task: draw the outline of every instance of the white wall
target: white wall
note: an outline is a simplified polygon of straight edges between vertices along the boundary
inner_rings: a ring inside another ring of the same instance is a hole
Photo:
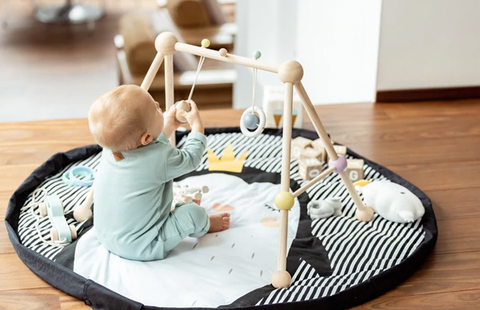
[[[355,102],[370,102],[374,100],[376,79],[378,42],[381,0],[335,0],[303,0],[299,1],[281,0],[242,0],[237,2],[237,21],[239,29],[235,46],[235,53],[244,56],[250,56],[254,50],[260,50],[262,54],[261,61],[279,64],[286,60],[296,59],[303,65],[305,73],[303,82],[313,104]],[[252,87],[252,70],[238,66],[238,80],[234,88],[234,108],[244,108],[251,105]],[[257,90],[257,104],[262,105],[262,86],[281,83],[276,75],[259,71]]]
[[[480,85],[480,0],[389,0],[384,2],[382,9],[377,88],[379,90],[411,89],[449,87]]]
[[[260,61],[271,64],[279,64],[284,61],[290,59],[294,59],[295,52],[296,18],[296,5],[295,1],[291,1],[263,0],[259,1],[249,0],[239,0],[236,5],[236,20],[238,27],[238,31],[235,43],[235,54],[246,57],[252,57],[254,51],[259,50],[262,54]],[[243,108],[251,106],[253,87],[253,69],[241,66],[237,66],[237,81],[234,86],[234,108]],[[268,85],[283,85],[277,75],[269,72],[258,71],[257,75],[256,98],[256,105],[261,107],[263,95],[263,86]]]
[[[297,2],[299,7],[298,14],[297,59],[303,65],[305,73],[303,82],[313,102],[318,104],[329,103],[368,102],[374,101],[375,95],[378,43],[380,16],[381,0],[339,0],[335,1],[327,0],[302,0]]]

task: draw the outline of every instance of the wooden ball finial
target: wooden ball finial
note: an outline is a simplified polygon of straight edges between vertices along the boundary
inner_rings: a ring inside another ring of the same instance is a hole
[[[290,286],[291,282],[291,278],[290,274],[286,271],[283,271],[277,270],[273,273],[272,278],[272,285],[276,288],[287,288]]]
[[[289,82],[293,84],[295,84],[299,82],[302,78],[304,73],[303,68],[299,62],[292,60],[288,60],[290,61],[286,61],[281,64],[278,71],[278,75],[282,82],[285,83]]]
[[[175,45],[178,41],[176,37],[173,33],[169,32],[162,32],[162,33],[158,35],[155,41],[155,44],[156,50],[164,55],[170,55],[175,53],[176,52],[175,47]]]
[[[222,57],[226,57],[228,53],[227,49],[223,48],[222,47],[219,51],[219,55]]]

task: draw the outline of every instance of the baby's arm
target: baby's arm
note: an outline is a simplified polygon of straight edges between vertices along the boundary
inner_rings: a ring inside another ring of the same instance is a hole
[[[164,128],[163,133],[167,139],[167,141],[170,137],[175,131],[182,123],[179,122],[176,117],[176,107],[172,106],[169,110],[164,113]]]
[[[182,149],[178,149],[168,145],[168,150],[165,155],[166,156],[164,169],[165,173],[165,180],[170,180],[195,170],[199,165],[206,147],[206,137],[201,133],[197,131],[192,131],[188,136],[186,141]]]

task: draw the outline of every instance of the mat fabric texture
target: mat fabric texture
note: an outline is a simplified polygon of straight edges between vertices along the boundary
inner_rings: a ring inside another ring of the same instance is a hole
[[[168,307],[194,308],[199,307],[243,308],[311,309],[325,307],[332,309],[344,309],[364,302],[386,292],[399,284],[419,268],[435,245],[437,234],[435,217],[428,197],[417,188],[389,170],[365,159],[364,174],[366,179],[372,181],[391,181],[406,187],[420,198],[427,212],[422,219],[410,224],[393,223],[376,215],[373,221],[364,224],[354,219],[355,207],[338,175],[332,174],[299,196],[290,214],[287,268],[292,276],[292,286],[287,289],[274,289],[270,284],[271,273],[276,269],[276,252],[278,245],[278,212],[273,204],[273,197],[279,191],[282,143],[281,130],[267,130],[257,138],[248,138],[241,134],[238,128],[207,129],[208,147],[220,158],[228,145],[232,145],[236,158],[246,152],[247,156],[241,173],[210,171],[207,153],[196,171],[182,177],[177,182],[190,185],[207,185],[213,190],[204,196],[202,204],[210,214],[220,205],[230,208],[232,219],[232,230],[198,239],[188,238],[164,261],[140,264],[124,260],[104,251],[96,239],[92,220],[77,224],[70,211],[86,196],[87,188],[67,186],[61,182],[63,172],[78,164],[97,168],[101,147],[89,146],[54,155],[27,179],[12,196],[7,213],[6,222],[10,238],[20,258],[45,281],[99,309],[148,309]],[[76,226],[80,238],[65,248],[53,247],[41,239],[48,239],[50,223],[47,219],[39,219],[29,210],[33,192],[36,188],[43,188],[50,194],[58,194],[64,203],[67,222]],[[306,207],[309,200],[340,196],[342,203],[342,215],[312,221],[307,214]],[[305,182],[298,176],[298,162],[293,158],[290,171],[291,189],[296,190]],[[309,131],[295,129],[292,135],[315,139],[318,135]],[[178,147],[182,146],[186,133],[177,132]],[[346,158],[363,158],[349,150]],[[37,224],[42,236],[36,231]]]

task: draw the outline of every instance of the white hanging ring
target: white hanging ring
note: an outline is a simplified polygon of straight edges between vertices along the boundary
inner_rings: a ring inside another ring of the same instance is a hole
[[[245,110],[243,114],[242,115],[240,122],[240,128],[243,134],[248,137],[255,137],[261,134],[265,128],[266,122],[266,117],[264,112],[262,109],[255,106],[256,107],[251,107]],[[252,114],[252,113],[259,117],[259,123],[257,127],[254,131],[250,131],[246,126],[245,123],[245,119],[248,114]]]

